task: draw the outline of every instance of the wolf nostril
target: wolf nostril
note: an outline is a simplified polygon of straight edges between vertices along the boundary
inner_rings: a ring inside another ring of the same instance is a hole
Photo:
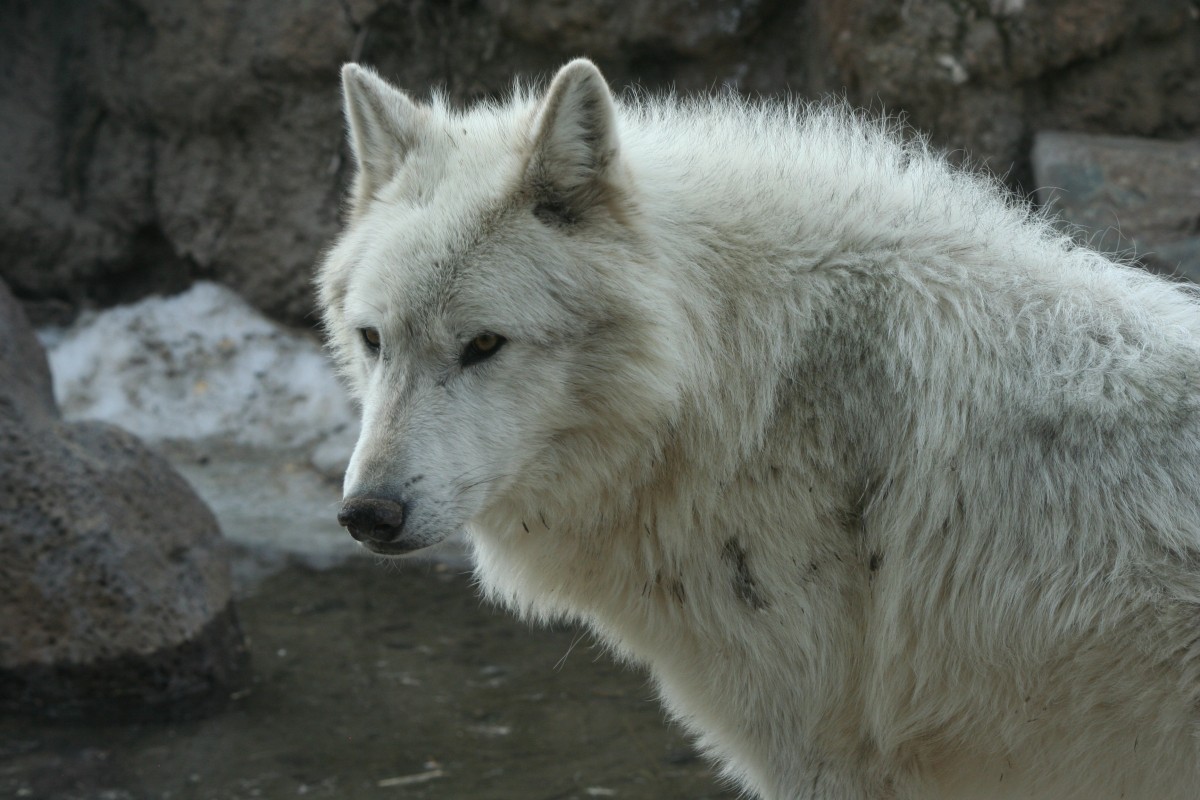
[[[405,504],[384,498],[372,497],[352,497],[344,500],[337,516],[338,521],[357,542],[370,541],[384,543],[395,541],[401,534],[405,517]]]

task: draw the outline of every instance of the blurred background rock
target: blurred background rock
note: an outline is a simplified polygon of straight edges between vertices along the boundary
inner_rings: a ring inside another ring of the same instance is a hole
[[[902,114],[941,147],[995,173],[1027,195],[1039,186],[1031,149],[1037,132],[1049,130],[1181,140],[1200,135],[1200,5],[1194,0],[807,0],[646,0],[632,4],[606,0],[408,0],[259,0],[243,3],[202,0],[5,0],[0,9],[0,272],[37,322],[65,321],[82,306],[102,306],[152,293],[180,290],[198,277],[221,281],[276,320],[312,325],[311,266],[338,226],[339,204],[349,165],[343,144],[337,77],[341,62],[366,62],[419,96],[438,86],[459,103],[505,92],[516,76],[544,75],[574,55],[590,55],[615,85],[694,92],[730,87],[749,95],[846,96],[853,105]]]

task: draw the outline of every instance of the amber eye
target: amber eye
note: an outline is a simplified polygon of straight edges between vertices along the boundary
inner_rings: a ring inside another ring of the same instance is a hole
[[[374,328],[360,328],[359,332],[364,343],[371,352],[378,352],[381,345],[381,338],[378,330]]]
[[[478,335],[467,344],[460,357],[461,365],[466,367],[489,358],[499,351],[507,340],[502,336],[490,332]]]
[[[500,344],[501,339],[498,335],[490,333],[485,333],[473,339],[471,343],[476,351],[482,354],[486,354],[495,350]]]

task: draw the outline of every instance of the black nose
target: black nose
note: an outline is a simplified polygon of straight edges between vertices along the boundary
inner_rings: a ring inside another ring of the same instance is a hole
[[[405,518],[405,504],[391,500],[377,497],[364,496],[346,498],[341,505],[337,518],[339,523],[344,526],[355,540],[362,542],[389,543],[397,540],[401,534]]]

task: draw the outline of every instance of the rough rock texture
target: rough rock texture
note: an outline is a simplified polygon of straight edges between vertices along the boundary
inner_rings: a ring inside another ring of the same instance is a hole
[[[0,711],[31,711],[63,717],[90,713],[129,716],[177,715],[199,711],[225,696],[244,668],[245,648],[232,603],[228,554],[213,516],[178,474],[124,430],[98,423],[64,423],[54,405],[45,357],[17,302],[0,282],[0,539],[6,556],[0,561]]]
[[[81,304],[111,304],[208,276],[229,284],[260,308],[291,322],[310,321],[312,263],[335,230],[345,170],[336,68],[347,59],[368,62],[419,94],[439,85],[456,101],[503,93],[516,75],[544,74],[576,54],[594,56],[613,83],[697,91],[728,85],[751,94],[846,94],[852,103],[900,112],[941,146],[961,150],[1018,186],[1032,186],[1028,152],[1034,130],[1055,129],[1177,138],[1200,132],[1200,14],[1193,0],[1064,0],[1052,4],[1013,0],[808,0],[651,0],[631,5],[608,0],[380,0],[224,2],[220,0],[10,0],[0,9],[0,120],[0,271],[39,319],[70,316]]]
[[[34,331],[29,325],[20,305],[4,283],[0,280],[0,421],[21,420],[31,427],[43,427],[54,422],[58,416],[53,393],[51,373],[46,355]]]
[[[1041,204],[1052,206],[1066,223],[1092,233],[1091,244],[1101,250],[1134,255],[1147,266],[1165,274],[1178,274],[1200,283],[1200,140],[1185,142],[1160,142],[1137,138],[1048,132],[1037,134],[1033,150],[1033,165]]]
[[[1029,187],[1028,147],[1035,129],[1054,129],[1178,138],[1200,130],[1200,12],[1191,0],[1062,0],[1050,4],[1020,0],[922,0],[897,4],[891,0],[821,0],[813,5],[820,33],[814,40],[828,49],[809,54],[814,74],[824,68],[823,84],[833,91],[843,84],[854,101],[905,110],[915,127],[933,132],[936,141],[965,151],[974,160]]]

